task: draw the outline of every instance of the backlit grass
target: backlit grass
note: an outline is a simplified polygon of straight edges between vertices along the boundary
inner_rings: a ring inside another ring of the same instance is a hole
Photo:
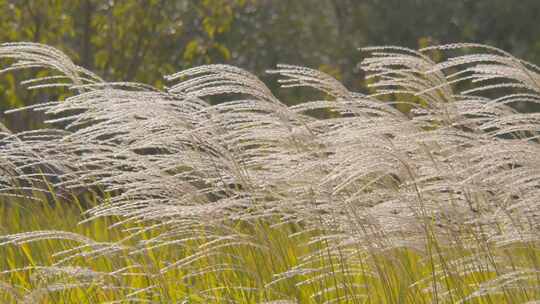
[[[360,256],[356,249],[353,256],[345,249],[341,249],[341,256],[336,255],[323,240],[313,241],[316,237],[325,235],[323,231],[297,234],[303,229],[301,224],[272,227],[269,223],[258,221],[250,223],[243,221],[223,226],[222,235],[247,235],[251,245],[234,245],[226,243],[213,254],[206,254],[180,269],[163,273],[159,271],[168,265],[164,261],[181,260],[206,249],[204,238],[181,244],[155,248],[149,243],[146,249],[134,254],[133,249],[139,241],[152,239],[158,231],[153,230],[137,235],[138,239],[124,241],[125,249],[105,258],[91,258],[79,257],[70,261],[69,266],[109,274],[124,268],[130,270],[119,276],[109,275],[97,276],[89,281],[87,277],[69,276],[61,271],[54,273],[54,268],[39,268],[43,266],[51,267],[63,258],[53,254],[74,247],[77,243],[47,239],[23,244],[0,247],[0,270],[29,269],[25,271],[5,271],[0,278],[16,289],[6,289],[0,299],[5,303],[17,303],[23,299],[37,303],[99,303],[111,301],[149,301],[159,303],[224,303],[228,302],[255,303],[287,300],[293,303],[324,303],[332,299],[342,303],[431,303],[436,301],[435,295],[445,293],[443,303],[471,297],[466,303],[525,303],[539,297],[539,291],[527,287],[538,282],[540,273],[530,274],[524,279],[508,278],[508,287],[502,289],[500,294],[475,294],[481,284],[497,277],[497,267],[512,268],[516,273],[521,269],[537,268],[540,257],[539,248],[529,244],[512,244],[502,249],[485,248],[481,246],[471,249],[455,247],[441,249],[433,238],[425,243],[425,250],[397,249],[389,251],[378,251],[374,248],[364,250]],[[115,242],[129,236],[128,230],[134,228],[132,224],[110,227],[117,219],[103,218],[78,225],[84,218],[78,205],[59,202],[53,204],[21,200],[0,204],[0,228],[3,235],[29,231],[52,230],[75,232],[101,242]],[[309,259],[311,273],[290,271],[313,255],[318,257]],[[41,271],[48,273],[45,277],[37,275]],[[205,233],[201,226],[201,236]]]

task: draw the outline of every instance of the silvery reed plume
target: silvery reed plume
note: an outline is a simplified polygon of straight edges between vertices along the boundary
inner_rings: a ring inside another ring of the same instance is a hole
[[[354,276],[382,277],[371,265],[373,258],[401,249],[420,252],[433,263],[426,281],[414,282],[435,301],[465,303],[489,294],[504,294],[514,289],[539,290],[540,267],[516,267],[494,252],[519,244],[537,249],[540,238],[540,113],[522,113],[519,106],[540,104],[540,68],[498,49],[478,44],[450,44],[414,50],[390,46],[361,49],[366,56],[359,66],[365,71],[370,94],[352,93],[337,80],[315,69],[281,64],[268,73],[277,74],[283,87],[305,87],[320,91],[320,99],[289,106],[283,103],[254,75],[229,65],[205,65],[165,76],[169,86],[162,90],[138,83],[108,82],[73,62],[60,51],[44,45],[29,43],[1,43],[0,56],[6,63],[2,72],[32,68],[49,69],[50,76],[20,82],[29,89],[67,88],[72,95],[61,101],[50,101],[8,111],[40,111],[48,117],[48,128],[14,133],[2,125],[0,144],[0,191],[6,197],[40,199],[39,193],[53,194],[70,199],[70,193],[100,188],[101,203],[86,211],[86,222],[109,216],[117,219],[113,225],[131,225],[126,238],[102,243],[82,235],[61,231],[36,231],[0,236],[0,245],[7,246],[52,239],[65,240],[73,248],[55,253],[55,263],[5,271],[30,271],[44,280],[61,275],[67,279],[33,290],[23,290],[4,282],[0,288],[25,302],[35,301],[41,294],[91,284],[114,289],[126,288],[110,278],[134,273],[128,266],[104,273],[72,265],[77,258],[108,259],[126,250],[132,255],[144,255],[155,248],[179,248],[198,241],[198,250],[165,262],[156,272],[136,272],[151,279],[181,269],[185,278],[241,266],[241,262],[211,265],[201,271],[193,268],[195,262],[239,245],[264,251],[268,249],[250,234],[234,228],[235,223],[267,223],[272,227],[293,224],[300,228],[290,238],[306,236],[306,245],[320,248],[298,258],[298,263],[257,285],[228,287],[250,292],[252,288],[266,291],[295,276],[297,286],[321,282],[319,290],[311,295],[313,299],[325,294],[326,303],[362,303],[366,288],[355,284]],[[480,269],[496,274],[473,286],[465,295],[440,282]],[[125,298],[136,302],[140,295],[160,286],[150,286],[144,290],[129,290]],[[442,256],[443,248],[458,248],[469,254],[461,256]],[[139,234],[152,232],[152,238],[132,242]],[[201,292],[202,302],[211,300],[211,292]],[[540,301],[539,293],[531,292],[529,302]],[[227,101],[211,105],[209,98],[220,98]],[[282,298],[281,303],[297,303],[292,299]]]

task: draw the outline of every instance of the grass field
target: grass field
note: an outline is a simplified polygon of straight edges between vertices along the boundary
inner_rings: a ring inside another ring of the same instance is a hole
[[[480,246],[470,247],[455,246],[440,248],[435,239],[426,240],[425,247],[418,250],[401,248],[390,250],[378,250],[374,248],[340,248],[337,253],[323,238],[314,243],[314,238],[328,236],[324,231],[303,232],[300,224],[281,225],[275,228],[265,221],[231,223],[223,227],[223,231],[205,231],[203,226],[194,239],[157,248],[148,243],[144,251],[137,245],[158,235],[160,231],[143,232],[134,240],[122,241],[124,248],[113,255],[99,258],[86,257],[83,250],[75,257],[65,260],[66,254],[52,255],[77,246],[78,242],[58,241],[50,238],[26,243],[23,237],[14,245],[2,246],[0,268],[10,270],[2,273],[2,280],[17,288],[7,290],[1,298],[3,303],[31,302],[36,303],[97,303],[120,301],[167,303],[387,303],[434,303],[437,295],[441,303],[457,302],[460,298],[464,303],[531,303],[540,297],[540,290],[536,287],[540,279],[540,273],[527,270],[537,269],[540,262],[540,248],[534,244],[518,243],[501,248],[493,248],[484,240],[477,240]],[[104,218],[78,225],[84,218],[76,204],[58,203],[54,205],[30,201],[3,204],[0,208],[2,234],[52,230],[76,233],[99,242],[116,242],[130,236],[133,225],[120,225],[110,228],[118,219]],[[210,247],[206,241],[220,234],[224,236],[242,235],[246,244],[221,242]],[[183,261],[185,269],[162,272],[169,266],[166,261]],[[501,280],[501,286],[494,285],[492,279]],[[210,249],[213,254],[197,254]],[[293,271],[297,267],[306,268],[310,270]],[[499,289],[496,294],[490,288]],[[506,278],[498,273],[504,271]]]
[[[166,76],[171,85],[162,91],[140,84],[107,81],[74,63],[58,50],[33,43],[0,44],[0,59],[8,60],[8,69],[43,68],[54,70],[55,75],[21,82],[32,89],[68,88],[73,94],[65,99],[14,110],[44,111],[49,128],[13,133],[2,125],[0,135],[0,303],[326,303],[540,303],[540,113],[520,111],[522,104],[540,105],[540,68],[495,48],[473,44],[446,45],[417,51],[396,47],[369,48],[361,66],[366,71],[370,94],[351,92],[333,78],[317,70],[280,64],[275,71],[284,87],[306,87],[318,90],[321,99],[289,106],[279,101],[257,77],[232,66],[208,65]],[[223,101],[212,105],[207,99]]]

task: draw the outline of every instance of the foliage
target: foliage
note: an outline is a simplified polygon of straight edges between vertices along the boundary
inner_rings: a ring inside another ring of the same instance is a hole
[[[82,0],[0,0],[0,9],[3,13],[0,23],[0,42],[29,41],[51,45],[63,51],[79,65],[94,71],[105,79],[141,82],[161,87],[165,85],[160,76],[202,64],[219,63],[230,63],[261,76],[280,100],[289,104],[301,102],[310,93],[302,90],[279,90],[265,70],[281,62],[318,68],[324,71],[332,71],[349,89],[366,93],[363,70],[355,68],[364,55],[356,49],[369,45],[385,45],[392,44],[415,48],[434,44],[461,41],[481,41],[507,50],[532,62],[539,63],[540,30],[535,24],[536,12],[540,11],[540,2],[535,0],[521,0],[518,5],[506,0],[432,0],[428,1],[410,0],[306,0],[284,1],[262,0],[159,0],[137,1],[118,0],[110,1]],[[0,76],[0,98],[4,101],[0,106],[2,110],[66,97],[57,90],[43,90],[32,95],[14,84],[27,77],[8,73]],[[18,131],[43,127],[41,116],[28,112],[0,118],[3,123]],[[528,112],[539,109],[529,105]]]
[[[220,41],[221,35],[229,30],[235,11],[246,4],[243,0],[197,1],[111,1],[77,0],[68,1],[50,0],[24,1],[0,0],[0,9],[5,17],[0,22],[0,42],[29,41],[54,45],[66,53],[80,65],[96,71],[106,79],[118,79],[143,82],[158,86],[163,86],[161,75],[172,73],[178,68],[184,68],[197,64],[230,60],[230,49]],[[31,94],[15,86],[17,76],[8,72],[0,83],[0,97],[7,102],[1,104],[0,109],[5,110],[15,106],[31,105],[31,101],[43,102],[49,100],[63,99],[64,95],[52,90]],[[4,118],[4,123],[16,130],[34,129],[41,126],[39,117],[22,113],[17,116]]]

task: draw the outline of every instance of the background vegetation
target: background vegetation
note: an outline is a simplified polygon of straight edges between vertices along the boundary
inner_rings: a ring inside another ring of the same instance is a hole
[[[540,29],[536,23],[540,2],[535,0],[512,1],[502,0],[330,0],[326,1],[310,0],[281,1],[263,0],[180,0],[176,1],[162,0],[135,1],[125,0],[98,1],[94,0],[0,0],[0,42],[23,41],[46,43],[63,51],[78,64],[95,72],[107,80],[137,81],[161,87],[163,83],[162,75],[202,64],[215,63],[228,63],[245,69],[261,77],[285,103],[299,103],[306,92],[277,90],[277,82],[264,72],[280,63],[295,64],[319,69],[334,76],[352,90],[365,92],[364,73],[356,67],[363,55],[356,48],[372,45],[397,45],[414,48],[435,44],[469,41],[480,42],[504,49],[519,57],[540,64]],[[1,110],[58,97],[56,91],[33,93],[40,96],[28,96],[27,92],[16,86],[18,76],[6,72],[0,76]],[[17,131],[41,125],[41,118],[26,112],[1,118],[4,123]]]

